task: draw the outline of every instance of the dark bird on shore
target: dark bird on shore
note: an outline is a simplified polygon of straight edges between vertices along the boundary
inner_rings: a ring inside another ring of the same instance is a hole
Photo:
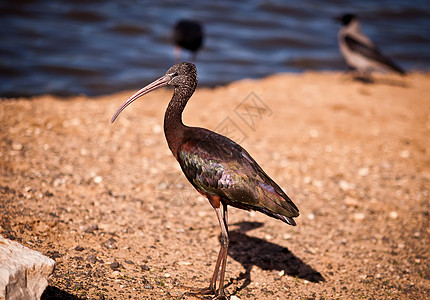
[[[195,61],[198,51],[203,44],[204,40],[204,34],[202,25],[198,22],[190,20],[179,20],[174,27],[173,36],[173,41],[175,46],[174,50],[175,58],[175,62],[178,63],[181,61],[182,49],[185,49],[191,52],[190,60]]]
[[[362,32],[360,22],[357,16],[353,14],[346,14],[342,16],[334,18],[342,24],[342,26],[338,33],[338,40],[340,51],[350,68],[368,76],[372,71],[387,72],[395,72],[402,75],[406,75],[405,71],[396,64],[389,58],[382,54],[375,44]]]
[[[131,103],[140,97],[160,87],[169,85],[174,87],[173,97],[169,103],[164,118],[164,130],[168,145],[186,177],[198,192],[206,197],[216,212],[221,232],[221,246],[213,275],[208,288],[200,291],[200,293],[215,295],[216,299],[225,298],[224,285],[224,279],[229,241],[227,209],[227,205],[246,210],[255,210],[294,226],[296,224],[293,218],[299,216],[299,212],[296,206],[285,193],[263,170],[244,148],[226,137],[206,129],[186,126],[182,121],[182,113],[189,99],[195,91],[197,84],[197,74],[195,64],[187,63],[179,63],[170,68],[165,75],[137,92],[121,105],[112,117],[111,122],[115,121],[119,114]],[[215,287],[219,275],[219,281],[218,288]]]

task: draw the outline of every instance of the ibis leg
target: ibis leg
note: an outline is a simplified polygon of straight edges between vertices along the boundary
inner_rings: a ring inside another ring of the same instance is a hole
[[[229,242],[227,224],[227,205],[223,204],[223,213],[220,208],[215,208],[219,222],[221,230],[221,245],[214,271],[210,284],[209,289],[215,292],[217,300],[225,297],[224,288],[224,281]],[[220,279],[218,290],[216,292],[216,281],[219,273]]]

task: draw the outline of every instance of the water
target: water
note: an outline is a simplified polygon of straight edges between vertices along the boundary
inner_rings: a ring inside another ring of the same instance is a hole
[[[59,1],[45,0],[3,0],[0,5],[0,96],[29,96],[47,93],[59,95],[100,95],[127,89],[137,89],[162,75],[174,63],[173,48],[171,44],[171,28],[178,19],[187,18],[201,21],[205,25],[206,39],[204,49],[199,53],[196,63],[198,70],[200,86],[214,86],[245,78],[259,78],[278,72],[299,72],[307,70],[345,70],[346,66],[338,51],[336,35],[339,25],[331,19],[345,12],[354,12],[361,17],[364,31],[379,44],[382,51],[407,70],[430,70],[430,0],[402,1],[338,1],[334,0],[246,1],[151,1],[126,0],[120,1],[98,0]]]

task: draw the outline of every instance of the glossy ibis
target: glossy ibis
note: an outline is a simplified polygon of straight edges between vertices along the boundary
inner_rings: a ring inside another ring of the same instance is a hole
[[[353,14],[346,14],[335,19],[342,24],[342,26],[338,33],[338,40],[340,51],[350,68],[354,69],[361,73],[369,73],[372,71],[378,71],[383,72],[392,71],[404,75],[406,72],[397,65],[389,58],[383,55],[373,42],[362,32],[360,23],[358,17]]]
[[[112,117],[111,122],[115,121],[119,114],[131,103],[140,97],[160,87],[169,85],[174,87],[173,96],[167,107],[164,120],[164,130],[169,148],[179,163],[184,174],[197,191],[206,197],[216,212],[221,230],[221,246],[213,275],[208,288],[201,291],[209,294],[213,294],[218,298],[225,298],[224,287],[224,279],[229,241],[227,225],[227,205],[242,209],[259,211],[269,216],[283,221],[290,225],[297,225],[292,218],[298,216],[299,212],[297,207],[277,184],[269,177],[245,149],[233,141],[226,137],[206,129],[186,126],[182,121],[182,113],[189,99],[195,91],[197,84],[197,76],[196,67],[191,63],[179,63],[170,68],[165,75],[138,91],[122,104]],[[219,286],[216,290],[216,283],[219,274]]]
[[[198,51],[202,45],[204,40],[204,36],[203,29],[202,25],[198,22],[191,20],[179,20],[174,27],[173,35],[173,39],[175,47],[175,61],[176,63],[180,62],[181,58],[181,48],[191,51],[190,61],[195,61],[196,56]]]

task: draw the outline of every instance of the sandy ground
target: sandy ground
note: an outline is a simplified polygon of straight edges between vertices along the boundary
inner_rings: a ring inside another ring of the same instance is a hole
[[[240,142],[299,207],[301,214],[294,228],[260,213],[229,208],[231,240],[226,277],[227,290],[232,299],[425,299],[430,297],[430,209],[429,200],[430,178],[430,74],[413,73],[405,78],[380,76],[371,84],[364,84],[339,73],[276,74],[261,80],[243,80],[223,87],[198,89],[185,110],[184,119],[185,124],[213,129]],[[196,299],[186,293],[189,287],[207,287],[219,249],[219,230],[216,216],[208,201],[197,193],[186,180],[168,149],[162,129],[163,114],[172,93],[168,88],[149,94],[129,107],[112,126],[109,121],[115,110],[133,91],[95,98],[79,97],[61,100],[48,95],[29,99],[7,100],[0,102],[1,125],[0,130],[0,233],[56,260],[57,265],[42,299]]]

